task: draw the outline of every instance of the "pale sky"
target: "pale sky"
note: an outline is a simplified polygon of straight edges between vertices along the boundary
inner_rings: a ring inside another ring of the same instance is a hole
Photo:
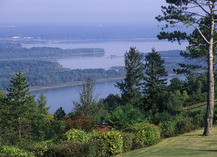
[[[17,23],[65,23],[88,22],[148,22],[152,22],[157,20],[153,19],[159,14],[161,14],[161,8],[160,6],[165,4],[165,0],[0,0],[0,23],[16,24]]]

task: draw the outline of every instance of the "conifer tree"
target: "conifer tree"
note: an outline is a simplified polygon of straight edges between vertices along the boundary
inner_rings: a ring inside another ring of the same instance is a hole
[[[207,58],[208,85],[207,100],[207,110],[206,114],[205,123],[204,135],[209,136],[212,134],[213,117],[214,105],[214,58],[215,40],[214,36],[216,27],[215,26],[217,9],[216,8],[216,0],[166,0],[167,6],[162,6],[163,15],[159,15],[156,19],[161,22],[161,21],[165,21],[167,23],[163,29],[171,27],[174,28],[186,28],[193,27],[198,31],[194,32],[199,36],[200,36],[203,41],[195,40],[195,38],[191,36],[188,36],[186,32],[181,32],[180,30],[176,30],[172,32],[161,32],[158,38],[161,39],[167,39],[170,41],[177,41],[180,43],[181,40],[190,39],[194,43],[203,45],[203,43],[207,43],[206,44],[205,48],[208,52],[206,56]],[[203,18],[207,18],[208,24],[200,23],[205,19]],[[205,31],[207,32],[203,32],[203,28]]]
[[[126,75],[123,81],[119,82],[117,82],[116,87],[117,87],[121,90],[121,94],[122,100],[124,105],[129,104],[130,104],[134,106],[141,107],[142,102],[141,100],[142,96],[141,91],[143,76],[144,65],[143,62],[143,54],[139,52],[136,48],[131,47],[129,51],[125,55],[125,63]]]
[[[5,106],[2,107],[4,111],[1,115],[5,118],[1,123],[2,129],[4,133],[4,134],[9,141],[10,142],[20,142],[25,141],[30,138],[31,138],[32,132],[32,123],[35,107],[35,103],[34,96],[30,96],[29,89],[30,85],[27,80],[27,79],[23,74],[22,72],[18,72],[17,74],[16,72],[16,77],[12,77],[12,78],[10,82],[10,86],[7,90],[6,98],[5,98],[4,102]]]
[[[156,52],[154,48],[153,48],[151,53],[148,53],[145,57],[145,69],[144,86],[145,104],[145,110],[148,111],[152,110],[152,112],[157,112],[157,101],[160,93],[163,92],[167,83],[167,78],[168,74],[165,69],[164,61],[161,57],[159,53]]]

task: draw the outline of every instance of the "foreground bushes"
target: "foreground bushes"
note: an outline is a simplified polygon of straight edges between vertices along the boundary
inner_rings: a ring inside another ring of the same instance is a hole
[[[160,135],[161,131],[160,128],[152,124],[147,123],[143,122],[144,123],[139,123],[132,125],[129,126],[124,130],[133,134],[133,145],[132,147],[133,149],[142,147],[147,146],[149,146],[157,143],[160,139]]]
[[[157,143],[163,137],[168,137],[173,136],[191,131],[203,126],[203,122],[204,112],[183,112],[178,114],[173,115],[166,113],[159,114],[154,118],[158,121],[159,126],[154,125],[147,122],[137,123],[129,125],[120,131],[113,130],[106,132],[95,131],[87,132],[83,130],[75,129],[71,129],[53,140],[41,142],[32,142],[20,145],[19,148],[8,146],[0,146],[0,156],[24,156],[51,157],[49,156],[56,157],[61,156],[68,157],[66,156],[73,157],[81,156],[94,157],[102,157],[113,156],[117,154],[152,145]]]
[[[203,111],[200,111],[196,112],[182,112],[178,114],[174,115],[171,115],[167,113],[163,113],[160,115],[156,115],[159,117],[155,118],[159,120],[156,122],[157,123],[161,129],[161,137],[170,137],[189,132],[202,127],[204,126],[204,122],[205,112]]]
[[[106,132],[93,131],[89,133],[76,129],[72,129],[65,133],[59,143],[50,147],[44,154],[44,156],[68,156],[72,157],[83,156],[100,157],[113,156],[120,153],[129,151],[134,149],[143,147],[146,145],[148,146],[157,143],[160,139],[160,128],[151,124],[147,123],[139,123],[128,127],[125,131],[130,131],[126,133],[124,132],[122,133],[118,131],[113,130]]]
[[[16,148],[18,147],[10,146],[6,146],[2,145],[4,146],[0,146],[0,156],[5,157],[9,156],[10,157],[29,157],[33,156],[33,153],[28,152],[22,149]]]

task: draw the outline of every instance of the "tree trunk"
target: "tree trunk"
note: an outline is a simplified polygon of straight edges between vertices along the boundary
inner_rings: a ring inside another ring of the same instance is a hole
[[[214,10],[214,6],[213,8],[213,12],[212,12],[210,16],[210,20],[211,24],[210,29],[210,37],[209,46],[208,63],[208,85],[207,102],[207,108],[205,120],[205,127],[203,135],[207,136],[211,136],[212,134],[213,117],[214,101],[214,74],[213,57],[213,45],[214,23],[214,13],[213,15]],[[212,5],[215,6],[215,4]]]

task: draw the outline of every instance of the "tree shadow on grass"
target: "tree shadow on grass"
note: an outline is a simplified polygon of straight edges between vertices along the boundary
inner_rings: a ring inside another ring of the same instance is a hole
[[[211,152],[217,152],[217,150],[196,150],[198,151]]]
[[[200,136],[201,137],[205,135],[199,134],[197,135],[182,135],[184,136],[188,136],[193,137]]]

